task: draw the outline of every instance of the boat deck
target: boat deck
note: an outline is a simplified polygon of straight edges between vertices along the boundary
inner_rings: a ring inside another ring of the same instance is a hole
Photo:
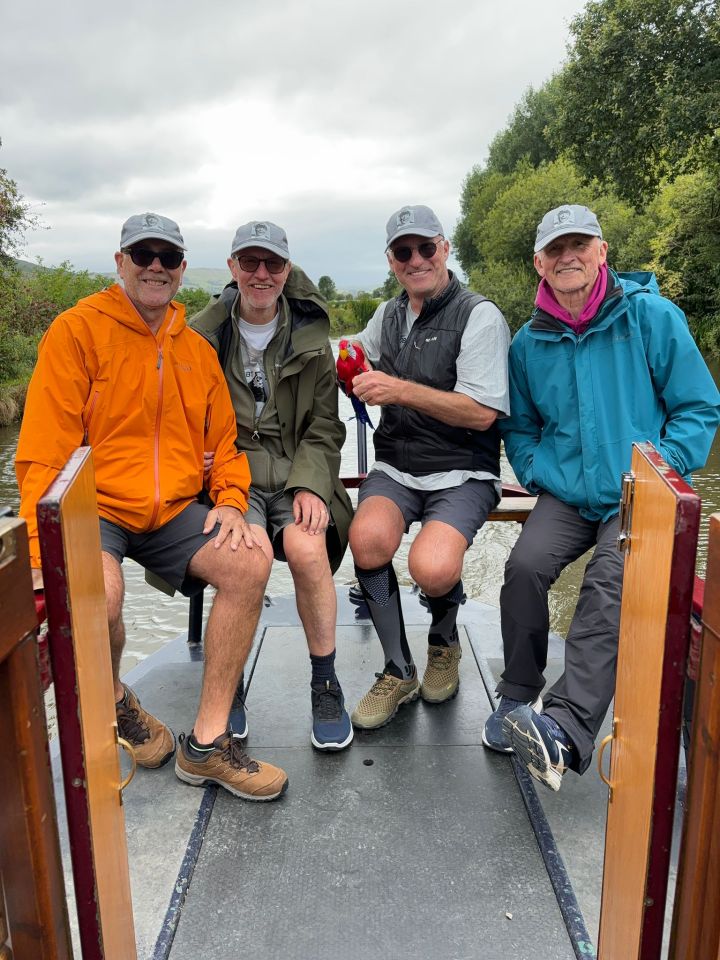
[[[140,770],[124,794],[138,954],[142,960],[236,959],[248,953],[258,960],[283,957],[301,960],[400,960],[430,957],[442,960],[593,956],[598,921],[607,792],[593,767],[582,779],[569,774],[560,793],[535,792],[530,777],[512,760],[482,748],[479,734],[490,711],[494,678],[503,667],[498,610],[470,600],[462,606],[459,620],[463,651],[460,692],[453,701],[436,707],[420,701],[403,707],[391,724],[375,732],[356,732],[354,744],[342,753],[319,753],[310,746],[309,664],[306,645],[292,597],[267,604],[246,671],[250,754],[282,766],[289,773],[289,790],[279,802],[247,804],[214,787],[195,789],[176,780],[172,763],[157,771]],[[180,637],[125,676],[147,707],[178,732],[191,728],[200,686],[203,653]],[[338,595],[337,669],[350,708],[363,695],[381,664],[381,650],[371,625],[341,590]],[[409,641],[421,670],[424,665],[429,615],[409,591],[403,598]],[[562,669],[562,641],[552,637],[547,675],[550,682]]]

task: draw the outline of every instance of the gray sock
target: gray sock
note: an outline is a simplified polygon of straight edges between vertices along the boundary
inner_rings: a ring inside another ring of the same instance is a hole
[[[372,620],[384,651],[387,672],[401,679],[409,679],[415,675],[415,668],[407,641],[397,578],[391,562],[382,567],[372,570],[363,570],[355,565],[355,571],[364,598],[368,606]]]

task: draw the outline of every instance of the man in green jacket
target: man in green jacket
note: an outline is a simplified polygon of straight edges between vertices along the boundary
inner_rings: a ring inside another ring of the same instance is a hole
[[[339,478],[340,454],[346,431],[338,416],[335,366],[328,338],[329,320],[324,300],[307,276],[290,262],[286,231],[270,221],[250,221],[236,230],[228,264],[234,280],[189,323],[215,347],[228,383],[237,419],[237,447],[248,455],[252,479],[246,521],[271,562],[274,556],[287,561],[294,581],[298,611],[305,631],[311,661],[312,745],[321,750],[342,750],[352,742],[353,732],[335,670],[336,597],[332,575],[343,557],[353,508]]]

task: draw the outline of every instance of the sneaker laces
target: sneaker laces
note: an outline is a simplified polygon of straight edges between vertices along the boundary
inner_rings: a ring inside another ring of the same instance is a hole
[[[317,714],[317,719],[323,721],[331,721],[338,720],[342,716],[341,699],[341,692],[339,686],[335,686],[331,687],[330,681],[325,681],[325,686],[317,686],[313,687],[313,704],[314,710]]]
[[[452,660],[449,647],[431,647],[428,651],[428,665],[437,670],[444,670],[451,666]]]
[[[380,695],[391,692],[400,681],[399,678],[392,675],[384,672],[375,674],[376,680],[368,694]]]
[[[244,769],[249,773],[256,773],[260,771],[260,764],[249,756],[242,746],[242,741],[231,735],[224,742],[223,746],[220,748],[222,759],[235,769]]]
[[[133,745],[139,745],[150,739],[150,731],[147,725],[140,717],[138,709],[129,707],[123,702],[116,704],[116,717],[119,734],[126,740]]]

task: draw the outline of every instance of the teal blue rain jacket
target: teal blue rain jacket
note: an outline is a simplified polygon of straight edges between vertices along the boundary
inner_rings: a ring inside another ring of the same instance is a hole
[[[607,296],[592,323],[581,335],[538,308],[512,340],[509,364],[511,417],[499,421],[507,455],[520,483],[535,494],[545,491],[578,508],[581,515],[589,520],[606,520],[618,511],[622,473],[630,467],[632,442],[651,441],[672,468],[684,477],[705,464],[720,417],[720,396],[680,309],[660,295],[653,273],[616,274],[610,271]]]

